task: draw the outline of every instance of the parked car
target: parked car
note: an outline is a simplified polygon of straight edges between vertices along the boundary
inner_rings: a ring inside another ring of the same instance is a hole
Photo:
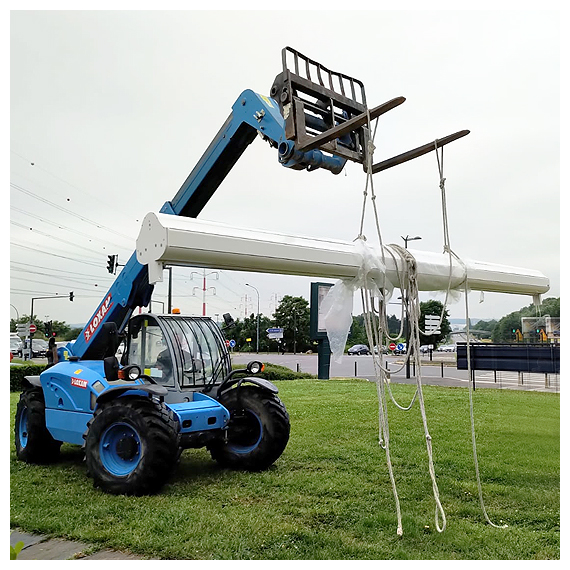
[[[32,339],[32,358],[45,357],[48,349],[48,344],[45,340],[41,339]],[[23,348],[27,348],[29,340],[26,339],[25,344]]]
[[[10,352],[15,356],[21,357],[22,355],[22,349],[23,345],[21,341],[18,337],[12,337],[11,335],[10,340]]]
[[[371,353],[370,352],[369,348],[365,345],[361,344],[357,344],[348,349],[348,354],[351,355],[368,355]]]
[[[455,352],[456,350],[456,346],[454,345],[441,345],[443,346],[439,346],[437,350],[440,352]]]

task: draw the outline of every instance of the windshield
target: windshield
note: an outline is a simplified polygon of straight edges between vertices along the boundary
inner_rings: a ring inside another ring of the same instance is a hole
[[[131,320],[128,359],[128,364],[138,364],[144,373],[163,385],[174,386],[176,381],[181,388],[203,387],[219,383],[230,371],[230,360],[219,328],[210,318],[184,317],[177,315],[150,315],[143,317],[136,317]]]
[[[228,373],[225,350],[220,346],[220,342],[224,342],[216,325],[211,319],[189,318],[181,318],[165,318],[163,322],[171,332],[176,344],[180,349],[182,365],[181,387],[185,387],[212,384],[217,382],[219,377]]]
[[[174,386],[174,376],[172,363],[170,357],[170,353],[165,336],[155,320],[151,318],[145,318],[140,323],[140,331],[137,326],[132,332],[129,344],[128,359],[129,364],[137,364],[146,375],[151,377],[158,383],[168,386]]]

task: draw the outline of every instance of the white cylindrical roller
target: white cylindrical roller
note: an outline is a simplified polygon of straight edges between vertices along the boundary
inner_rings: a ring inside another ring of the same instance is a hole
[[[151,212],[144,218],[137,241],[137,260],[149,266],[149,282],[154,283],[162,280],[162,271],[164,264],[220,269],[338,279],[354,278],[360,275],[364,264],[377,266],[369,273],[381,288],[386,278],[395,289],[400,287],[400,273],[406,268],[399,255],[387,245],[385,255],[385,278],[381,260],[380,249],[363,243],[301,237],[235,227],[196,219]],[[451,268],[451,288],[459,287],[467,274],[469,286],[473,290],[535,295],[545,293],[549,288],[549,280],[538,271],[463,259],[463,264],[454,259]],[[416,260],[419,291],[438,291],[447,289],[450,277],[450,259],[448,254],[409,250]]]

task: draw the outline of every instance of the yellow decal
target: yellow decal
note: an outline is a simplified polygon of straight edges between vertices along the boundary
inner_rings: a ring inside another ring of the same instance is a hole
[[[145,368],[144,370],[144,374],[148,376],[152,375],[151,374],[151,372],[150,368]]]
[[[82,369],[76,369],[78,370],[74,371],[74,374],[80,374],[82,371]]]
[[[263,95],[261,95],[261,97],[272,109],[273,107],[273,105],[270,99],[267,97]]]

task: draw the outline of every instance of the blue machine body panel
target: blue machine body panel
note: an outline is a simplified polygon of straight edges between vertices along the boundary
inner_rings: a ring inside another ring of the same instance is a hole
[[[221,429],[227,426],[230,415],[228,410],[218,402],[212,398],[204,394],[197,392],[193,392],[193,401],[181,403],[167,404],[174,412],[178,418],[181,427],[180,432],[181,434],[214,429]]]
[[[139,395],[148,398],[148,393],[137,387],[144,385],[143,380],[107,382],[104,373],[103,361],[63,361],[48,369],[40,375],[45,401],[46,428],[56,440],[74,444],[83,445],[88,423],[92,418],[97,405],[97,398],[105,394],[107,390],[122,387],[130,388],[118,397]],[[230,415],[227,409],[213,398],[198,392],[189,392],[190,401],[166,405],[172,409],[179,423],[181,434],[227,427]]]

